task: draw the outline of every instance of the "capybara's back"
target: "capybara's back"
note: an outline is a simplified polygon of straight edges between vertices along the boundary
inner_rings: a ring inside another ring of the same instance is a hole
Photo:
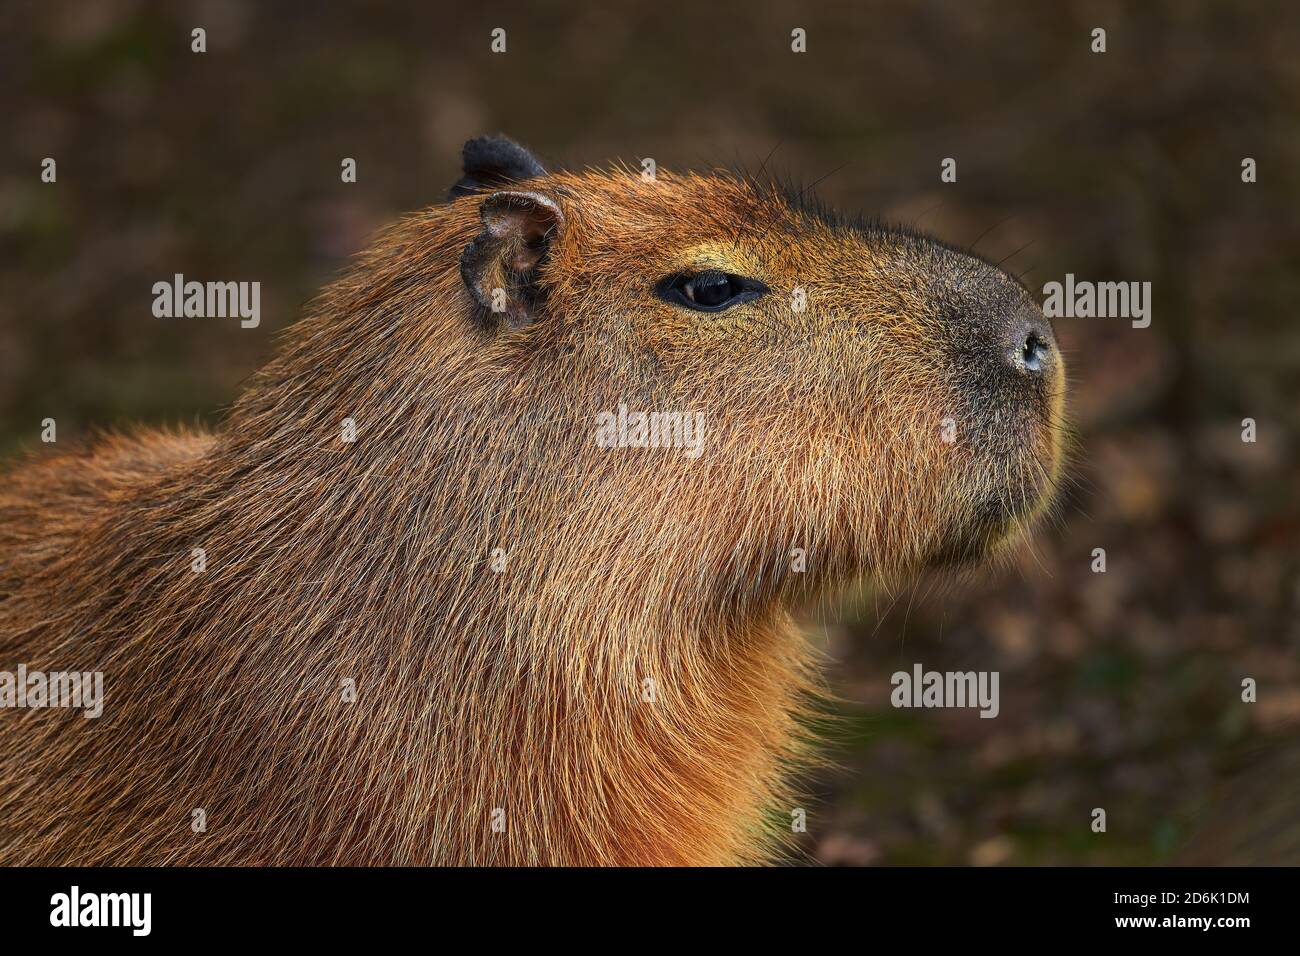
[[[192,464],[211,446],[211,436],[197,432],[142,431],[136,434],[109,436],[71,452],[30,457],[5,469],[3,482],[0,486],[0,612],[8,623],[14,597],[27,590],[22,586],[56,563],[74,556],[79,543],[121,502],[131,500],[145,487]],[[21,651],[21,637],[16,646],[8,643],[16,632],[6,626],[0,633],[5,651]],[[49,596],[52,601],[69,597],[55,589]]]

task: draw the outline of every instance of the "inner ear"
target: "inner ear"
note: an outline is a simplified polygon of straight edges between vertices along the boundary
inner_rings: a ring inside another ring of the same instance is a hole
[[[494,239],[504,244],[508,251],[510,268],[519,273],[531,272],[545,253],[551,235],[563,220],[562,214],[553,200],[539,193],[497,192],[483,202],[480,213],[486,231]]]
[[[542,193],[502,191],[487,196],[479,207],[483,229],[461,255],[460,271],[467,288],[484,313],[485,322],[490,326],[506,325],[515,329],[535,320],[542,300],[535,272],[564,225],[564,217],[556,201]]]

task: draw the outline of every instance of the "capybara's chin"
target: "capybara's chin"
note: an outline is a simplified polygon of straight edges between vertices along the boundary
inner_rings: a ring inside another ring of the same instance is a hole
[[[925,566],[930,569],[964,569],[983,564],[1011,551],[1025,536],[1039,515],[1049,507],[1051,491],[1034,497],[990,498],[975,506],[970,513],[954,521],[950,534],[940,540]]]
[[[1006,467],[1010,476],[975,496],[951,520],[948,533],[938,540],[926,566],[941,569],[968,568],[985,563],[1012,552],[1026,537],[1042,516],[1051,510],[1057,496],[1059,475],[1063,465],[1063,452],[1056,434],[1060,429],[1059,423],[1054,423],[1042,457],[1026,455]]]

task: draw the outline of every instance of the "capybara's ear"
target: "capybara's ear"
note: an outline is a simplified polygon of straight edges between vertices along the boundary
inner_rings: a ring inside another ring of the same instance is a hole
[[[524,147],[504,136],[484,136],[467,141],[463,148],[463,176],[449,191],[448,200],[490,189],[498,188],[527,179],[545,175],[546,171],[540,162]]]
[[[536,280],[536,271],[551,243],[564,227],[564,215],[555,200],[539,192],[503,192],[492,193],[484,199],[480,208],[483,230],[465,249],[460,259],[460,271],[467,288],[479,306],[485,324],[494,329],[502,327],[519,328],[534,321],[540,304],[541,292]]]

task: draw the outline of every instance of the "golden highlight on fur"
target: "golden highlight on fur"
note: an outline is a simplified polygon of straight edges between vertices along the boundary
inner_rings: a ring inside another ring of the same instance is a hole
[[[983,261],[906,232],[839,221],[750,176],[661,174],[654,181],[617,169],[489,180],[394,226],[320,297],[213,433],[143,431],[29,457],[0,481],[0,668],[103,671],[105,698],[100,720],[63,710],[0,710],[0,862],[7,864],[735,864],[772,860],[790,823],[789,775],[806,754],[801,714],[815,686],[809,654],[789,609],[860,577],[896,578],[935,563],[974,558],[1030,517],[1050,493],[1058,466],[1064,378],[1059,367],[1032,384],[989,373],[1004,318],[1035,306],[1016,281]],[[703,412],[703,453],[694,460],[675,448],[598,447],[596,418],[623,403],[633,410]],[[717,314],[693,312],[655,294],[663,277],[709,268],[762,281],[767,294]],[[498,314],[477,300],[474,279],[508,303]]]

